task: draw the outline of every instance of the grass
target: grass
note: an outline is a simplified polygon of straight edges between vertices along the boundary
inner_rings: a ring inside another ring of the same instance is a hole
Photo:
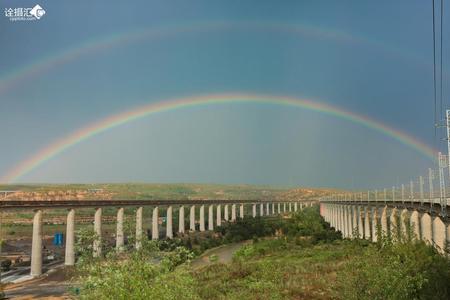
[[[347,260],[353,247],[342,241],[306,247],[289,242],[277,240],[265,240],[242,248],[237,253],[233,262],[229,265],[215,264],[195,272],[193,276],[197,283],[196,290],[202,299],[336,299],[338,295],[336,288],[336,274],[342,267],[342,263]]]

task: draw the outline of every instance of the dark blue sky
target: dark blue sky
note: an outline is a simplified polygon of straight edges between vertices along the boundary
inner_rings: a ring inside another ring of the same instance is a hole
[[[70,50],[112,36],[131,34],[145,29],[161,32],[158,37],[124,43],[83,55],[16,81],[12,88],[0,90],[0,126],[2,135],[0,163],[0,175],[46,146],[78,129],[112,114],[120,113],[140,105],[172,98],[213,93],[235,92],[286,95],[327,103],[370,117],[407,133],[429,144],[433,144],[433,113],[431,1],[258,1],[2,1],[2,15],[0,19],[0,80],[4,81],[20,69]],[[25,182],[98,182],[115,181],[248,183],[284,185],[348,187],[379,187],[408,181],[425,172],[432,162],[418,152],[378,132],[326,115],[284,107],[252,105],[231,105],[181,110],[149,117],[106,132],[72,147],[20,179]],[[3,9],[10,7],[31,7],[38,3],[47,11],[40,21],[12,22],[4,16]],[[213,24],[234,24],[229,27]]]

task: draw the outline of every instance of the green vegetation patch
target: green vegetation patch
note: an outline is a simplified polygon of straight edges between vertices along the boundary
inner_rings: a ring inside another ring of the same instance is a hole
[[[128,248],[129,252],[118,254],[111,250],[104,258],[92,259],[90,249],[82,251],[90,254],[78,261],[77,266],[80,276],[77,281],[81,298],[88,299],[295,299],[450,299],[450,262],[448,258],[439,254],[434,248],[424,243],[405,239],[395,243],[388,239],[381,238],[376,244],[363,240],[343,240],[320,216],[316,208],[308,208],[288,219],[276,218],[249,218],[217,228],[215,232],[208,235],[208,240],[215,241],[205,246],[205,239],[172,240],[154,242],[145,240],[141,250],[137,251]],[[199,268],[191,268],[189,263],[194,256],[193,249],[205,249],[212,245],[234,242],[235,236],[240,240],[254,240],[251,244],[247,243],[235,252],[231,263],[225,264],[218,262],[213,255],[209,256],[210,265]],[[86,239],[90,246],[93,240]]]

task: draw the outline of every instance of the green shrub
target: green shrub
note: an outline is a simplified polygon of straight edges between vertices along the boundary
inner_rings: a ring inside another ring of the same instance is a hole
[[[343,271],[338,274],[338,279],[345,299],[450,299],[450,262],[446,257],[442,256],[432,247],[420,242],[413,242],[407,241],[394,243],[384,241],[376,245],[372,244],[362,249],[362,253],[349,261]]]
[[[315,207],[310,207],[293,214],[291,219],[287,222],[283,223],[283,231],[287,236],[292,237],[310,237],[312,243],[324,242],[328,242],[336,240],[342,238],[341,233],[331,229],[328,223],[326,223],[320,215],[319,210]]]
[[[193,287],[193,280],[190,274],[183,268],[175,270],[175,267],[193,258],[193,254],[187,249],[183,247],[177,247],[173,252],[163,253],[158,251],[156,242],[143,243],[142,250],[130,253],[126,258],[111,253],[108,259],[93,261],[89,263],[78,264],[78,270],[81,275],[80,280],[81,284],[80,291],[80,299],[175,299],[178,295],[183,295],[183,299],[197,299]],[[155,263],[162,257],[161,264]]]
[[[209,256],[209,261],[212,262],[217,262],[219,258],[217,255],[214,254]]]

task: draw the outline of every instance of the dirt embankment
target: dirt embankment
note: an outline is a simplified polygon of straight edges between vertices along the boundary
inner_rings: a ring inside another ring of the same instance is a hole
[[[292,189],[277,196],[277,200],[282,201],[293,201],[303,199],[313,199],[322,197],[336,192],[335,190],[327,189],[317,189],[303,188],[300,188],[296,189]]]
[[[35,200],[49,200],[53,201],[64,200],[97,200],[101,199],[106,200],[111,200],[115,194],[111,192],[100,189],[90,190],[70,190],[30,191],[19,191],[8,193],[1,200],[17,200],[17,199],[30,201]]]

